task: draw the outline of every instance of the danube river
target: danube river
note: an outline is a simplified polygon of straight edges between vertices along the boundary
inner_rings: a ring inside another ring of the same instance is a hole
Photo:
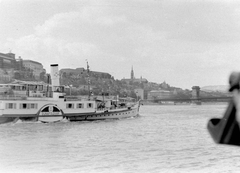
[[[0,172],[11,173],[17,172],[32,173],[46,173],[50,172],[69,173],[128,173],[191,172],[236,172],[240,171],[240,148],[232,146],[222,145],[215,144],[208,133],[206,126],[209,119],[213,117],[222,117],[228,104],[211,104],[198,106],[196,105],[169,105],[149,106],[145,105],[140,108],[140,116],[135,118],[115,120],[88,122],[64,122],[52,124],[32,123],[26,123],[6,124],[0,126]]]

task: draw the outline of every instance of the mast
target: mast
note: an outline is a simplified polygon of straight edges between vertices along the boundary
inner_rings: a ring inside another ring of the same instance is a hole
[[[88,62],[86,59],[87,65],[87,71],[88,85],[88,100],[90,100],[90,73],[89,75],[90,72]]]

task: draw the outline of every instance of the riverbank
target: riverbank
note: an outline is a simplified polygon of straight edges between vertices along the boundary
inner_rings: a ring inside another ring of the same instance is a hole
[[[140,104],[145,105],[195,105],[197,104],[193,104],[192,102],[169,102],[171,101],[167,102],[163,102],[159,103],[147,101],[148,100],[144,100],[140,102],[142,103]],[[201,105],[225,105],[229,103],[226,101],[222,102],[201,102]]]

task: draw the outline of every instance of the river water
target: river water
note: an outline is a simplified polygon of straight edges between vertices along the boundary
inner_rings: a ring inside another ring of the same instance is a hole
[[[34,123],[27,123],[5,124],[0,126],[0,172],[41,173],[55,172],[66,173],[130,173],[189,172],[240,172],[240,148],[233,146],[221,145],[215,144],[208,133],[206,126],[209,119],[213,117],[222,117],[228,104],[209,104],[207,105],[171,105],[149,106],[145,105],[140,108],[140,116],[133,118],[114,120],[87,122],[63,122],[50,124]]]

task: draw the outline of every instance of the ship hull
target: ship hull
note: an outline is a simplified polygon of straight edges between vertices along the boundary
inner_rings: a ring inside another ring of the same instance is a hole
[[[53,103],[54,102],[45,103],[41,108],[34,111],[30,109],[27,109],[21,112],[21,110],[18,111],[6,109],[4,110],[0,110],[1,115],[0,116],[0,124],[8,123],[9,122],[14,122],[17,118],[23,122],[37,122],[37,121],[45,123],[49,123],[58,122],[63,120],[74,121],[92,121],[96,120],[115,119],[127,118],[137,116],[139,113],[140,102],[130,106],[104,109],[89,108],[81,109],[76,107],[77,104],[84,104],[80,100],[75,103],[71,101],[67,102]],[[69,104],[75,105],[72,108],[64,109],[65,105]],[[87,104],[93,104],[94,102],[88,100],[85,104],[85,108]],[[40,105],[40,102],[37,104]]]
[[[125,118],[134,117],[139,115],[139,110],[136,106],[135,108],[131,108],[123,110],[113,111],[115,110],[110,111],[112,110],[105,111],[101,111],[86,115],[74,116],[70,116],[67,118],[71,121],[90,121],[99,120],[114,119],[118,119]]]

